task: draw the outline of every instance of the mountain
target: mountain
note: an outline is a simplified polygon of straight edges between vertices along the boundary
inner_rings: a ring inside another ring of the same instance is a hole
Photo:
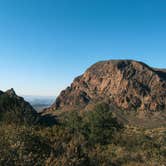
[[[162,111],[166,109],[166,69],[156,69],[149,66],[142,62],[131,60],[111,60],[109,61],[102,61],[97,63],[93,65],[82,75],[74,79],[73,83],[68,87],[60,93],[53,105],[48,110],[59,110],[80,109],[84,109],[89,105],[95,103],[103,101],[113,105],[122,110],[133,110],[147,112],[153,112]]]
[[[2,121],[19,123],[34,124],[38,121],[39,116],[38,114],[32,106],[21,97],[17,96],[14,90],[15,89],[11,89],[4,92],[0,91],[0,120]]]

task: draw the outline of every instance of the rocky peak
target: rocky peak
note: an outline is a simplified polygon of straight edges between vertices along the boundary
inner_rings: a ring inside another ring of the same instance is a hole
[[[10,89],[5,92],[5,93],[10,96],[12,97],[17,96],[13,88]]]
[[[114,104],[118,107],[125,110],[139,110],[156,111],[165,109],[166,103],[166,74],[165,70],[154,69],[145,64],[141,62],[130,60],[111,60],[109,61],[102,61],[97,63],[93,65],[82,75],[76,78],[71,85],[66,89],[62,91],[55,102],[51,107],[51,109],[63,109],[84,108],[90,103],[95,103],[103,100],[109,103]]]

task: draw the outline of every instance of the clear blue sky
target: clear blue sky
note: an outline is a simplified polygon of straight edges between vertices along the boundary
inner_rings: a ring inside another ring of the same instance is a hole
[[[63,89],[72,82],[74,77],[84,72],[86,68],[97,61],[108,59],[134,59],[142,61],[154,67],[166,67],[166,0],[0,0],[0,74],[1,78],[0,83],[0,89],[4,90],[13,87],[19,95],[57,95]]]

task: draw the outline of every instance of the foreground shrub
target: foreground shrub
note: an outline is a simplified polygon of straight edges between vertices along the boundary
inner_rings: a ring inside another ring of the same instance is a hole
[[[50,154],[51,149],[50,149],[48,140],[40,136],[33,128],[29,128],[25,126],[20,126],[2,125],[0,131],[0,136],[1,134],[0,141],[0,156],[1,154],[0,161],[0,165],[43,165],[43,162],[47,159]]]
[[[134,166],[143,166],[164,165],[166,162],[166,128],[150,129],[146,129],[128,126],[122,127],[112,115],[111,111],[109,109],[108,105],[104,104],[95,106],[93,111],[84,112],[82,113],[75,111],[68,112],[59,116],[59,124],[51,127],[26,125],[15,123],[9,124],[5,123],[1,123],[0,128],[0,165],[18,166],[16,165],[25,166],[78,166]]]
[[[122,127],[113,116],[108,104],[103,103],[101,104],[96,105],[93,111],[90,111],[86,113],[84,118],[83,121],[84,128],[83,129],[83,133],[87,136],[90,143],[92,144],[96,144],[98,143],[104,145],[111,143],[111,140],[114,134],[122,128]]]

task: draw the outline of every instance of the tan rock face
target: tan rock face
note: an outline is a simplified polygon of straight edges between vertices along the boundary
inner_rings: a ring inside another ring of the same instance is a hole
[[[84,74],[76,78],[73,82],[70,87],[63,91],[61,93],[55,102],[51,107],[51,109],[61,109],[82,108],[86,107],[90,103],[99,102],[103,100],[114,104],[118,107],[122,109],[133,110],[139,110],[156,111],[165,109],[166,105],[166,72],[163,70],[159,70],[151,68],[145,64],[140,62],[128,60],[114,60],[108,61],[99,62],[90,67]]]

